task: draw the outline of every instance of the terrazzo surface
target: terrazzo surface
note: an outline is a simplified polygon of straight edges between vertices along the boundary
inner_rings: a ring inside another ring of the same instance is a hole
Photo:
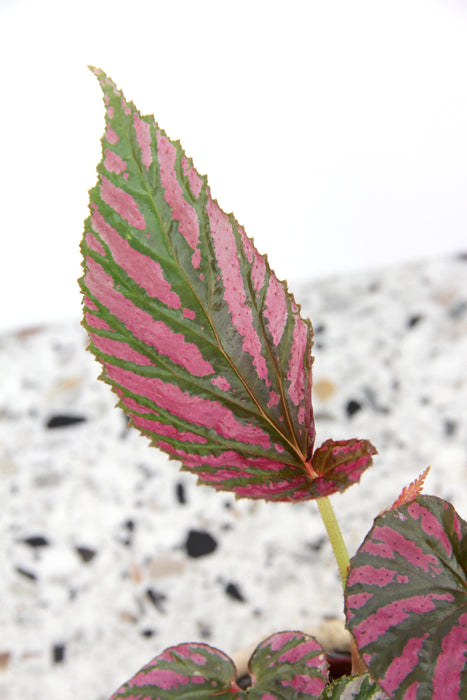
[[[69,323],[4,335],[0,340],[0,699],[5,700],[104,700],[142,665],[169,645],[184,641],[204,641],[231,653],[281,629],[308,629],[326,617],[342,615],[341,589],[332,555],[314,502],[292,505],[245,501],[201,486],[129,428],[108,387],[97,380],[99,366],[85,350],[86,336],[78,323]],[[364,474],[360,485],[331,498],[350,550],[353,554],[379,511],[393,502],[402,488],[431,463],[425,491],[452,501],[461,516],[467,517],[467,255],[459,256],[352,275],[302,286],[293,291],[315,328],[314,401],[318,445],[326,438],[362,437],[370,439],[380,452],[373,468]]]

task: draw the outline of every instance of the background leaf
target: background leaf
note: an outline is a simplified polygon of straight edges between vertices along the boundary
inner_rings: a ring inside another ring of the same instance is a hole
[[[392,698],[416,700],[455,700],[467,697],[467,559],[466,554],[467,526],[449,503],[431,496],[420,496],[413,500],[376,518],[373,526],[356,555],[352,560],[345,593],[347,623],[371,675]]]
[[[223,700],[246,699],[246,694],[238,688],[235,682],[235,666],[230,658],[218,650],[204,644],[181,644],[167,649],[145,666],[113,694],[110,700],[136,699],[155,700],[174,700],[188,697],[192,700],[207,700],[214,697]]]
[[[319,700],[389,700],[387,695],[371,678],[368,673],[350,676],[344,676],[336,680],[327,687],[326,687]]]
[[[110,700],[136,699],[153,700],[176,700],[186,698],[192,700],[246,700],[247,696],[254,700],[299,700],[303,698],[318,698],[327,680],[327,665],[322,648],[315,639],[299,632],[284,632],[275,634],[259,645],[253,653],[249,665],[252,677],[252,686],[246,691],[241,690],[236,683],[236,671],[233,661],[220,651],[205,644],[183,644],[171,647],[155,658],[115,692]]]
[[[104,366],[102,378],[112,385],[132,423],[150,438],[151,442],[181,461],[184,468],[196,473],[201,482],[244,496],[283,500],[310,499],[309,476],[304,466],[311,453],[315,434],[311,403],[312,327],[300,317],[299,307],[232,215],[225,214],[213,199],[204,177],[200,177],[178,143],[171,141],[150,117],[142,117],[105,74],[96,68],[106,107],[106,131],[102,140],[103,156],[98,168],[98,184],[90,192],[90,213],[82,246],[84,274],[81,283],[84,294],[84,323],[91,340],[90,348]]]
[[[296,698],[302,695],[313,698],[318,698],[324,688],[328,678],[328,664],[321,646],[314,638],[299,632],[284,632],[274,634],[258,646],[252,655],[249,665],[253,683],[248,695],[254,700],[260,700],[265,697],[290,698]]]

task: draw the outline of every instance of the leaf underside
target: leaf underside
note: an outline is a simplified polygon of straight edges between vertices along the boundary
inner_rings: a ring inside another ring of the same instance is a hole
[[[363,659],[373,677],[391,698],[417,700],[460,700],[467,697],[467,527],[450,503],[431,496],[419,496],[412,501],[377,517],[372,528],[351,563],[345,594],[347,625],[354,637]]]
[[[196,473],[200,482],[243,496],[273,500],[304,500],[341,490],[354,482],[351,460],[336,482],[331,478],[319,484],[307,468],[313,448],[315,433],[311,402],[312,324],[300,317],[300,309],[284,283],[279,281],[233,216],[225,214],[211,195],[206,178],[199,175],[177,141],[171,141],[150,116],[142,116],[102,71],[93,68],[104,94],[106,121],[97,185],[90,191],[90,212],[81,246],[84,272],[80,282],[84,298],[84,325],[90,337],[90,349],[103,366],[101,378],[111,385],[131,423],[186,470]]]
[[[233,661],[221,651],[204,644],[181,644],[167,649],[145,666],[111,696],[111,700],[144,698],[148,700],[176,700],[186,698],[192,700],[247,700],[259,700],[266,697],[270,700],[299,700],[303,698],[318,698],[326,684],[328,671],[324,653],[318,642],[313,638],[299,632],[282,632],[273,635],[257,647],[250,660],[249,667],[253,685],[246,691],[241,690],[236,682],[236,670]]]

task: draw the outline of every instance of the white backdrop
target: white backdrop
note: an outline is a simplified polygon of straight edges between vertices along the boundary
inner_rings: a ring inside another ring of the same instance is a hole
[[[152,113],[171,137],[179,139],[201,173],[208,173],[213,194],[225,210],[233,211],[261,252],[266,252],[279,277],[293,282],[376,265],[467,249],[467,3],[463,0],[265,0],[81,0],[75,4],[58,0],[0,0],[0,196],[0,330],[80,316],[80,297],[76,280],[80,273],[79,241],[87,208],[87,190],[94,184],[103,127],[103,108],[99,86],[85,65],[101,66],[144,113]]]

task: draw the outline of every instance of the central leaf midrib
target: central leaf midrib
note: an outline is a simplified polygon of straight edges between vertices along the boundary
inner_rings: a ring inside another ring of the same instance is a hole
[[[246,390],[257,409],[259,414],[282,440],[286,442],[301,461],[305,461],[305,457],[301,452],[296,442],[294,445],[289,439],[276,425],[265,412],[248,385],[248,382],[245,380],[224,349],[217,332],[201,300],[192,285],[182,265],[178,265],[177,268],[180,272],[182,277],[196,299],[203,312],[206,319],[209,324],[216,339],[219,350]],[[177,259],[171,238],[168,234],[165,223],[162,219],[155,204],[155,200],[153,195],[149,188],[137,158],[134,151],[131,139],[127,139],[133,156],[133,160],[145,188],[153,209],[155,216],[159,223],[160,229],[165,237],[167,246],[173,251],[173,260]],[[159,174],[158,180],[161,190],[165,192],[161,182]],[[286,406],[282,396],[282,400],[285,412],[287,414]],[[157,160],[157,172],[160,173],[160,167]],[[203,180],[203,188],[205,192],[207,185]],[[282,393],[283,390],[282,383],[278,382]],[[177,159],[181,156],[177,147]],[[209,290],[213,289],[212,282]],[[296,437],[292,429],[291,434]],[[198,219],[199,222],[199,216],[197,211]],[[252,415],[256,414],[251,411]],[[154,125],[150,126],[154,129]]]

